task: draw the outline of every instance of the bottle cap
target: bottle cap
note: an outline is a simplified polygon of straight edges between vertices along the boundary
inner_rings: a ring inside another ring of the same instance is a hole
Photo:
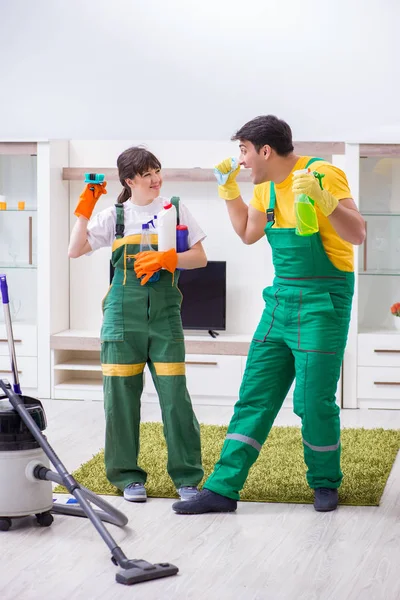
[[[305,168],[307,169],[302,169],[294,171],[293,174],[294,175],[309,173],[311,172],[310,168]]]

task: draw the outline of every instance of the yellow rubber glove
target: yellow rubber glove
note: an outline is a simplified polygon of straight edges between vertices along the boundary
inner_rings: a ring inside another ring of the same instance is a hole
[[[107,194],[106,186],[108,182],[104,182],[100,184],[92,184],[94,183],[87,184],[85,188],[81,194],[77,205],[74,214],[78,217],[83,216],[89,220],[91,216],[95,206],[98,200],[102,194]]]
[[[227,200],[233,200],[240,196],[240,190],[236,181],[236,177],[240,170],[240,166],[236,158],[228,158],[214,167],[214,175],[216,176],[218,184],[218,191],[220,198]]]
[[[176,270],[178,259],[176,249],[171,249],[165,252],[151,251],[147,251],[139,253],[133,256],[135,257],[134,269],[138,279],[142,277],[141,285],[145,285],[155,272],[156,272],[163,268],[172,273]]]
[[[332,214],[337,207],[339,202],[330,192],[324,189],[321,189],[318,179],[311,173],[300,173],[293,176],[292,191],[294,195],[305,194],[315,202],[323,214],[323,215],[327,217]]]

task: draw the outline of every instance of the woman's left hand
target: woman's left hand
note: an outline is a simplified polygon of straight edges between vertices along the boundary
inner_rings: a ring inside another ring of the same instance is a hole
[[[176,270],[178,257],[175,248],[164,252],[154,251],[146,251],[134,255],[135,260],[134,267],[135,272],[138,278],[144,277],[140,284],[144,286],[154,273],[163,268],[172,273]]]

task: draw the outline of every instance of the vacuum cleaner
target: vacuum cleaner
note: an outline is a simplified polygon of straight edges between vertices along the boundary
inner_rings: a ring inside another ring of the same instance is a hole
[[[22,394],[19,381],[10,311],[7,281],[5,275],[0,275],[0,286],[14,383],[12,387],[7,380],[0,380],[0,532],[8,531],[12,525],[12,519],[26,516],[35,515],[38,526],[47,527],[53,523],[53,514],[57,513],[88,518],[110,550],[112,562],[120,569],[116,574],[116,581],[126,585],[175,575],[178,571],[177,567],[169,563],[161,563],[153,564],[141,559],[129,560],[104,525],[104,521],[123,528],[129,521],[124,514],[75,480],[58,457],[42,432],[46,429],[47,424],[45,412],[42,404],[39,400]],[[53,504],[52,482],[63,485],[74,498],[77,504]],[[92,504],[97,506],[100,510],[93,509]],[[51,470],[50,464],[54,467],[55,471]]]

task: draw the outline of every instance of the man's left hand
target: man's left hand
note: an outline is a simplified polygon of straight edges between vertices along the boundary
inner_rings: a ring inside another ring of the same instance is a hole
[[[305,194],[315,202],[325,216],[329,216],[338,206],[339,202],[330,192],[321,188],[318,179],[311,173],[300,173],[293,176],[292,192],[296,195]]]

